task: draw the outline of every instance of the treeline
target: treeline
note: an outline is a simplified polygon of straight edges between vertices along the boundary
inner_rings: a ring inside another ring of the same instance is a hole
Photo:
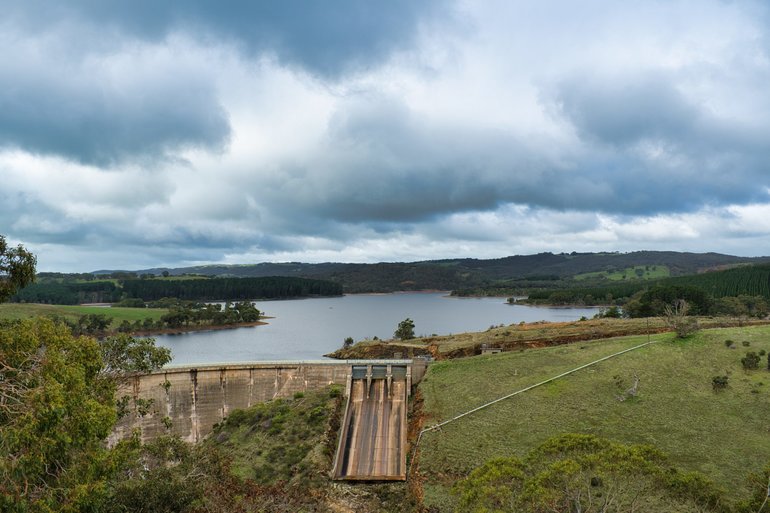
[[[122,291],[114,281],[67,282],[49,281],[43,281],[31,284],[17,292],[10,300],[14,302],[37,303],[72,305],[86,303],[111,303],[119,300],[122,296]]]
[[[423,263],[378,263],[376,264],[339,264],[338,268],[323,277],[341,284],[346,292],[355,293],[410,291],[431,290],[450,290],[470,284],[475,286],[486,281],[476,273],[453,265],[439,265]]]
[[[141,279],[107,280],[83,282],[79,281],[62,281],[47,279],[21,289],[10,300],[16,302],[70,305],[86,303],[114,303],[133,298],[149,301],[154,301],[166,297],[195,301],[218,300],[275,299],[317,296],[336,296],[342,294],[342,285],[328,281],[301,278],[279,277],[265,278],[211,278],[189,279]]]
[[[524,296],[528,295],[533,291],[544,291],[557,289],[561,289],[568,286],[569,282],[556,275],[534,275],[516,279],[506,280],[502,282],[489,285],[485,285],[456,289],[451,292],[451,296],[466,297]]]
[[[316,296],[337,296],[342,294],[342,285],[327,281],[300,278],[282,277],[267,277],[265,278],[222,278],[179,280],[125,280],[122,287],[125,297],[142,299],[146,301],[153,301],[168,297],[184,300],[204,301],[215,300],[277,299]]]
[[[661,315],[665,304],[669,304],[678,299],[685,299],[691,307],[690,312],[695,315],[743,315],[763,317],[767,315],[770,298],[770,265],[762,264],[675,278],[669,278],[652,282],[632,282],[592,288],[577,288],[553,291],[537,291],[530,294],[528,301],[537,304],[570,305],[621,305],[628,316],[639,317]]]
[[[770,300],[770,265],[755,265],[743,266],[727,270],[680,277],[670,281],[678,285],[694,286],[702,289],[716,298],[736,296],[740,295],[761,296]]]
[[[770,264],[748,265],[726,270],[644,282],[625,282],[602,286],[585,288],[581,287],[557,290],[543,290],[531,292],[528,298],[533,302],[540,302],[552,304],[583,304],[587,305],[606,304],[614,304],[622,302],[643,291],[656,287],[691,287],[699,289],[716,299],[725,297],[750,296],[760,296],[770,301]]]
[[[588,306],[622,304],[635,294],[650,286],[650,282],[624,282],[605,286],[572,288],[556,290],[539,290],[530,292],[528,298],[529,302],[556,305],[583,305]]]
[[[230,325],[244,323],[251,323],[259,321],[261,313],[252,302],[247,300],[233,303],[227,302],[223,307],[219,304],[211,304],[183,301],[173,298],[164,298],[157,302],[148,304],[152,307],[168,308],[169,312],[163,315],[156,323],[156,327],[165,328],[178,328],[183,326],[188,327],[192,325],[205,326],[215,325],[213,326]]]

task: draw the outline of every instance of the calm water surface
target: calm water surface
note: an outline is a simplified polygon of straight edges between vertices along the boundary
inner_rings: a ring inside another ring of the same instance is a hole
[[[493,325],[538,321],[563,321],[578,320],[581,316],[592,317],[599,308],[554,308],[508,305],[503,298],[449,298],[446,293],[400,293],[380,295],[354,295],[332,298],[256,302],[257,308],[271,318],[262,326],[174,335],[156,336],[157,343],[172,350],[174,364],[233,362],[247,361],[315,359],[340,347],[345,337],[353,337],[356,341],[376,336],[380,338],[391,338],[399,322],[408,317],[414,320],[416,335],[449,334],[470,331],[482,331]]]

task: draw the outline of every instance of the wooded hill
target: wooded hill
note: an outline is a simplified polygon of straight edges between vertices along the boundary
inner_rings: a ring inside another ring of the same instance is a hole
[[[649,281],[624,282],[592,287],[575,287],[556,290],[547,290],[533,291],[529,296],[529,302],[552,304],[626,304],[629,297],[638,297],[643,303],[658,299],[666,303],[681,297],[699,306],[699,314],[720,313],[711,311],[711,306],[720,306],[713,301],[731,297],[760,298],[770,302],[770,264],[757,264],[716,271]]]
[[[474,293],[496,292],[506,295],[510,290],[554,289],[564,287],[569,280],[584,275],[582,286],[598,284],[607,281],[600,274],[622,273],[627,269],[658,266],[668,276],[681,276],[749,263],[770,262],[770,257],[747,258],[715,253],[694,253],[647,251],[626,253],[542,253],[531,255],[519,255],[496,259],[451,259],[401,263],[358,264],[344,263],[264,263],[249,265],[213,265],[178,268],[155,268],[136,272],[159,275],[165,271],[173,276],[187,274],[223,277],[291,276],[329,280],[341,284],[345,292],[387,292],[407,290],[439,290],[470,291]],[[96,274],[111,273],[115,271],[97,271]],[[635,278],[631,273],[629,281]]]

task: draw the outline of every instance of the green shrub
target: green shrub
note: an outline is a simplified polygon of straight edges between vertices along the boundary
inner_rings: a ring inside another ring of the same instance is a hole
[[[744,369],[746,370],[759,369],[760,357],[757,353],[751,351],[746,354],[745,358],[740,359]]]
[[[712,379],[712,386],[715,391],[723,389],[727,387],[729,378],[725,375],[723,376],[714,376]]]

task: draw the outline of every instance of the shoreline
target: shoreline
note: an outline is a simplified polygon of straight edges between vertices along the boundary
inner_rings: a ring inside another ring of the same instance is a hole
[[[221,325],[187,326],[187,327],[139,330],[131,332],[131,336],[142,336],[140,337],[159,335],[179,335],[189,333],[197,332],[216,331],[241,328],[246,327],[253,327],[270,324],[263,321],[253,321],[255,322],[240,323]],[[264,317],[268,318],[272,317]]]

